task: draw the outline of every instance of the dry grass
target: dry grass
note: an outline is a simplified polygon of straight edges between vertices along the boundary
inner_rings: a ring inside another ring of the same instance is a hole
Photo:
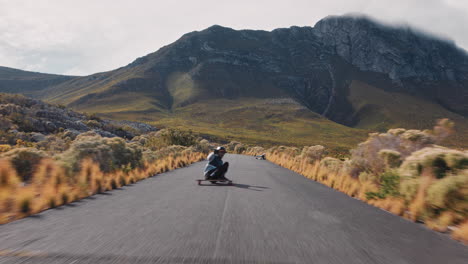
[[[425,171],[420,179],[419,189],[418,189],[416,197],[409,205],[408,209],[408,213],[407,217],[412,220],[415,221],[421,220],[420,218],[421,214],[423,214],[426,208],[426,200],[427,190],[433,180],[433,176],[427,171]]]
[[[16,171],[8,160],[0,160],[0,224],[12,221],[47,209],[52,208],[75,201],[94,194],[107,191],[145,179],[154,175],[185,166],[189,164],[203,160],[206,154],[198,152],[186,151],[179,153],[170,155],[159,159],[151,163],[146,163],[141,167],[129,171],[121,170],[117,170],[106,173],[102,172],[98,164],[94,162],[90,159],[86,159],[81,162],[81,168],[75,175],[67,175],[65,169],[52,159],[43,159],[37,167],[30,183],[21,183]]]
[[[453,231],[452,236],[453,238],[461,241],[465,244],[468,245],[468,221],[466,221],[460,225],[457,229]]]

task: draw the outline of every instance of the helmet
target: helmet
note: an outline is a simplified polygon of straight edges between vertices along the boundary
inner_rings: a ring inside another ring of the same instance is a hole
[[[221,152],[219,151],[227,152],[225,148],[222,146],[218,146],[215,150],[214,152],[217,153]]]

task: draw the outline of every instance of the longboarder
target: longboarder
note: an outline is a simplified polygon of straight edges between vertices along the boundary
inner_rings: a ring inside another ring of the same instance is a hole
[[[221,146],[219,146],[212,153],[211,152],[207,158],[208,163],[205,167],[204,172],[205,180],[213,180],[212,183],[216,183],[216,180],[225,181],[229,181],[230,183],[230,180],[225,177],[226,172],[228,171],[229,163],[227,162],[223,162],[222,158],[223,158],[226,153],[227,152],[225,148]]]

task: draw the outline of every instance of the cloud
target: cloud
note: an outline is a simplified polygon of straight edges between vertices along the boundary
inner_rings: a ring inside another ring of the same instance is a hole
[[[81,75],[110,70],[126,65],[136,58],[155,51],[159,48],[172,42],[185,33],[196,30],[200,30],[215,24],[241,29],[258,29],[271,30],[275,28],[295,25],[304,26],[312,26],[319,20],[328,15],[339,15],[349,13],[364,13],[384,22],[406,24],[437,35],[453,39],[460,46],[468,50],[468,41],[467,28],[463,25],[468,25],[468,2],[453,0],[394,0],[390,6],[387,1],[373,0],[345,0],[341,1],[325,0],[268,1],[264,0],[253,1],[249,0],[228,1],[214,0],[186,1],[179,0],[167,1],[141,0],[137,1],[107,0],[84,0],[76,1],[54,0],[0,0],[0,65],[35,71],[77,75]]]

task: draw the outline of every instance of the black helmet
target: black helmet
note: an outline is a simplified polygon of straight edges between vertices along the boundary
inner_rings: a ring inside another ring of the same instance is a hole
[[[223,146],[218,146],[215,150],[214,152],[217,153],[220,151],[228,152],[226,150]]]

